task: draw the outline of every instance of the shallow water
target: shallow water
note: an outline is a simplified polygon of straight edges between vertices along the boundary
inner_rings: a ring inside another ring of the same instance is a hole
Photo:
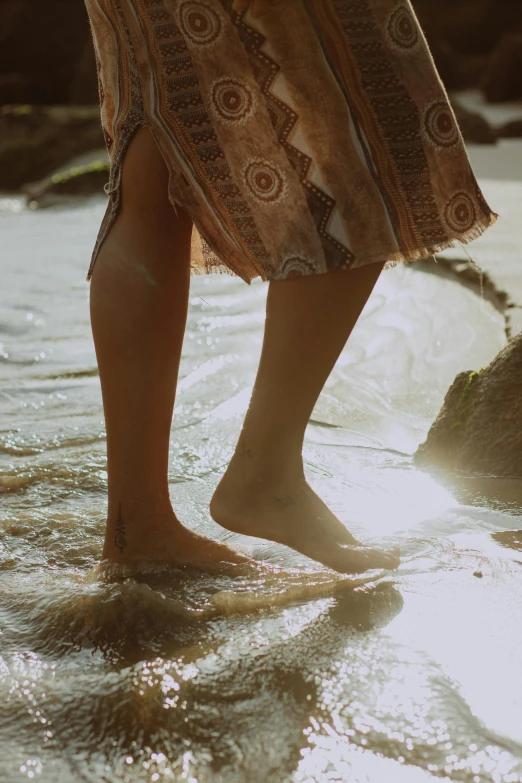
[[[95,200],[32,213],[14,199],[0,200],[0,231],[4,243],[0,313],[0,630],[0,779],[8,783],[32,778],[55,783],[83,781],[190,781],[194,783],[322,783],[326,781],[423,783],[431,778],[477,783],[522,781],[522,673],[520,665],[522,586],[521,492],[516,482],[430,476],[414,469],[411,456],[425,435],[456,372],[483,367],[505,343],[503,314],[441,269],[428,264],[386,271],[317,404],[307,432],[305,455],[308,480],[355,533],[369,542],[402,547],[403,563],[397,574],[372,573],[365,579],[341,578],[283,547],[224,533],[208,518],[208,500],[231,455],[249,397],[261,345],[266,285],[225,276],[192,278],[190,308],[171,443],[170,481],[175,510],[192,528],[231,543],[274,567],[249,576],[228,571],[204,575],[178,568],[112,582],[96,570],[103,535],[106,482],[101,398],[88,317],[88,284],[83,280],[104,204]]]

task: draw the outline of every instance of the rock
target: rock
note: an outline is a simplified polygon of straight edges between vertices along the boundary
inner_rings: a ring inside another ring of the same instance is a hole
[[[522,33],[513,33],[504,36],[493,52],[486,67],[481,86],[486,99],[490,102],[502,102],[522,98]]]
[[[9,103],[54,104],[72,102],[71,92],[81,66],[85,45],[93,46],[84,0],[1,0],[0,5],[0,73],[5,75],[0,81],[0,105]],[[85,94],[75,94],[74,100],[80,103],[90,103],[93,87],[96,82],[96,72],[91,63],[89,74],[84,80]]]
[[[509,32],[522,31],[522,9],[519,0],[413,0],[413,4],[420,21],[441,77],[447,88],[451,90],[464,89],[477,86],[483,77],[483,73],[492,52],[502,37]]]
[[[70,85],[69,94],[69,100],[72,104],[79,105],[95,105],[99,103],[98,79],[97,76],[95,56],[93,42],[90,34],[84,44],[83,52],[76,65],[76,69]]]
[[[444,38],[432,33],[429,42],[430,50],[433,57],[439,74],[447,90],[461,90],[475,87],[481,80],[487,60],[485,55],[464,55],[456,53]]]
[[[460,128],[465,141],[480,144],[496,144],[497,136],[495,132],[487,120],[481,115],[471,111],[461,105],[458,101],[454,99],[452,105]]]
[[[34,183],[25,187],[24,190],[32,207],[47,206],[57,202],[62,196],[79,195],[104,194],[104,185],[109,181],[110,167],[109,161],[100,159],[84,166],[76,166],[47,178],[38,183]]]
[[[505,124],[497,129],[497,138],[522,138],[522,119],[515,119]]]
[[[457,54],[455,58],[454,72],[450,79],[450,83],[453,82],[455,86],[450,86],[449,89],[466,89],[475,88],[482,80],[484,71],[488,61],[487,55],[479,54],[467,55]]]
[[[25,183],[41,179],[77,154],[104,146],[98,106],[78,107],[53,107],[7,106],[0,110],[0,189],[9,190],[18,188]]]
[[[412,0],[415,10],[425,30],[430,46],[435,38],[444,40],[457,55],[482,55],[491,53],[502,36],[509,32],[522,31],[522,10],[519,0]]]
[[[87,104],[97,99],[97,81],[91,36],[84,0],[0,0],[0,104]],[[412,0],[443,80],[450,90],[476,86],[482,68],[481,57],[488,56],[505,33],[522,30],[522,12],[520,0]]]
[[[458,375],[447,393],[442,409],[428,434],[426,442],[420,446],[415,455],[415,463],[422,467],[439,467],[483,475],[522,478],[522,334],[516,337],[498,355],[488,367],[478,372],[465,372]]]

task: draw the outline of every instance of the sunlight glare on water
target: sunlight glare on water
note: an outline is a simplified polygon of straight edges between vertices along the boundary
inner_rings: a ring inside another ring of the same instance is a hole
[[[425,783],[431,779],[481,783],[522,782],[522,686],[520,665],[522,590],[520,576],[520,497],[506,482],[486,482],[480,487],[418,472],[411,461],[457,372],[484,367],[505,343],[504,316],[441,269],[425,264],[386,271],[318,401],[308,428],[304,453],[306,474],[313,488],[361,540],[400,548],[403,562],[397,572],[342,577],[277,544],[224,532],[209,519],[208,501],[232,454],[250,396],[261,348],[266,286],[225,276],[193,278],[170,448],[170,487],[175,509],[188,527],[219,539],[261,560],[256,570],[227,566],[208,573],[173,566],[122,570],[98,567],[103,538],[107,482],[102,404],[89,320],[86,268],[104,205],[95,199],[43,211],[27,211],[20,200],[0,198],[0,230],[7,250],[2,273],[0,379],[0,674],[1,722],[0,779],[8,783],[34,779],[51,783],[185,781],[192,783],[390,783]]]

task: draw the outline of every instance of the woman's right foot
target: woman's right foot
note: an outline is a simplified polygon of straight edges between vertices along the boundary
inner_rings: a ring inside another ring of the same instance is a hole
[[[372,569],[396,569],[400,563],[398,555],[360,544],[308,484],[304,477],[287,480],[260,481],[259,474],[246,479],[241,457],[234,456],[226,472],[215,491],[210,504],[210,513],[215,522],[233,532],[265,539],[283,544],[340,573],[360,573]]]
[[[139,513],[127,504],[120,508],[118,516],[114,515],[108,522],[102,556],[102,560],[125,565],[134,565],[144,562],[169,564],[173,566],[190,566],[204,568],[225,563],[239,565],[252,564],[252,559],[241,554],[224,544],[199,534],[182,525],[172,509],[162,513],[148,514],[143,511]]]

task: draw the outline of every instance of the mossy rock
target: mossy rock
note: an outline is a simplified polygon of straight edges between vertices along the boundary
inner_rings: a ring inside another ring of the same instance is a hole
[[[103,194],[105,186],[109,179],[110,173],[110,162],[102,160],[98,160],[84,166],[76,166],[47,178],[35,184],[26,187],[25,191],[29,199],[37,205],[43,206],[54,201],[53,196],[61,196]]]
[[[3,107],[0,111],[0,189],[11,190],[20,188],[23,184],[41,179],[76,155],[104,146],[98,107],[36,107],[21,105]]]
[[[415,464],[424,467],[442,467],[474,474],[505,477],[522,477],[522,333],[504,348],[488,367],[478,372],[467,372],[459,374],[447,393],[443,406],[426,439],[415,454]]]
[[[109,178],[110,172],[110,163],[106,161],[95,161],[94,163],[84,166],[73,167],[64,173],[53,175],[50,179],[49,185],[46,192],[61,194],[81,194],[104,193],[103,189]]]

